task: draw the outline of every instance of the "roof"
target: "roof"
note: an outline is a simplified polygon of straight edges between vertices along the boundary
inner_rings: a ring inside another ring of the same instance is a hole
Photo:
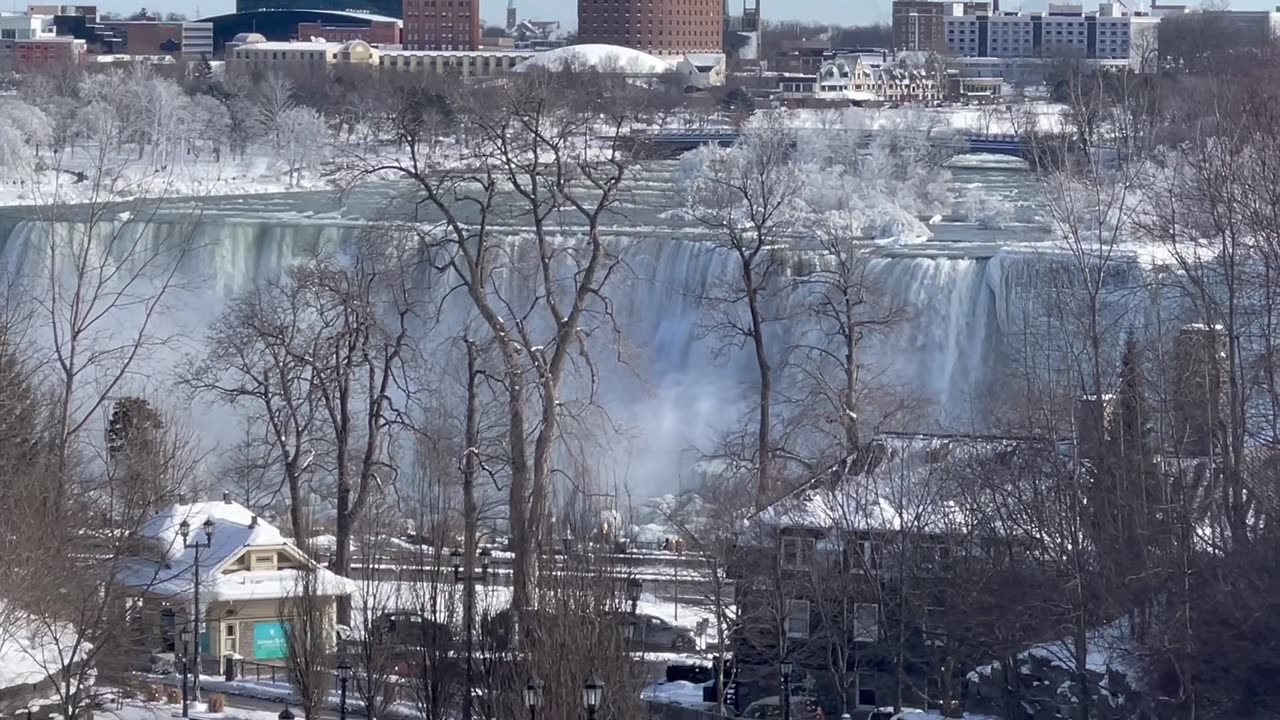
[[[542,68],[554,71],[570,69],[592,68],[603,71],[642,75],[662,74],[672,71],[673,67],[670,63],[642,51],[615,45],[601,44],[582,44],[562,47],[539,53],[517,66],[515,71],[523,71],[533,68]]]
[[[817,530],[876,530],[945,533],[963,531],[973,524],[954,490],[953,462],[994,457],[1020,443],[1014,439],[989,437],[897,436],[869,446],[865,454],[875,458],[864,472],[851,471],[848,457],[757,513],[749,522],[755,526]]]
[[[211,22],[243,16],[258,14],[283,13],[306,13],[367,21],[403,23],[401,19],[389,16],[372,13],[366,13],[340,10],[310,9],[282,8],[274,10],[249,10],[241,12],[229,13],[201,18],[195,22]]]
[[[180,534],[181,523],[185,520],[189,525],[191,542],[204,542],[205,536],[202,526],[207,519],[213,526],[207,548],[200,549],[200,592],[210,601],[282,598],[288,595],[298,580],[299,571],[295,569],[265,571],[222,573],[224,567],[254,547],[286,548],[317,574],[317,588],[321,594],[334,595],[347,594],[355,588],[352,582],[316,565],[276,528],[239,503],[224,501],[175,504],[146,522],[138,532],[153,553],[131,560],[122,577],[122,584],[151,594],[185,596],[191,592],[196,550],[186,547]]]
[[[279,51],[302,51],[307,50],[324,51],[331,50],[336,51],[342,48],[342,43],[321,41],[264,41],[266,42],[247,43],[237,49],[251,49]]]

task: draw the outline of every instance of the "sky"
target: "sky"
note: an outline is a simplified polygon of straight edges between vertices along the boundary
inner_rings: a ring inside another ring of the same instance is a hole
[[[760,0],[761,16],[767,20],[809,20],[848,25],[890,22],[890,0]],[[576,26],[577,0],[516,0],[519,16],[562,21],[565,26]],[[211,15],[234,11],[234,0],[157,0],[146,6],[149,11],[180,12],[192,17]],[[491,24],[503,24],[505,16],[506,0],[481,0],[482,17]],[[99,0],[99,10],[132,13],[139,9],[138,0]],[[1229,4],[1233,9],[1254,10],[1275,8],[1277,0],[1234,0]],[[1003,9],[1043,10],[1048,0],[1003,0]],[[15,10],[26,6],[27,1],[9,0]],[[741,6],[741,0],[728,0],[731,10]],[[1087,10],[1097,5],[1095,0],[1083,0]],[[1200,4],[1198,0],[1178,0],[1193,5]],[[1131,4],[1141,2],[1144,6],[1148,0],[1130,0]]]

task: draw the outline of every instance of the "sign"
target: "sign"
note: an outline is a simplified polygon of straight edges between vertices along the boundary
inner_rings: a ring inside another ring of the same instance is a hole
[[[287,654],[286,630],[285,623],[277,621],[267,621],[265,622],[255,622],[253,632],[253,652],[255,660],[269,660],[284,659]]]

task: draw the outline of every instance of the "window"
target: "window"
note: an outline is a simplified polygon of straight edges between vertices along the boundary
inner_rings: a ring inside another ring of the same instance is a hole
[[[922,625],[922,629],[924,636],[924,641],[926,645],[945,645],[946,637],[945,629],[942,623],[943,615],[943,609],[938,607],[925,607],[924,618]]]
[[[806,600],[787,600],[785,622],[785,628],[786,636],[790,638],[808,638],[810,627],[810,603]]]
[[[860,642],[876,642],[879,638],[879,605],[872,603],[855,603],[853,607],[853,640]]]
[[[781,563],[784,568],[801,569],[808,567],[815,545],[815,539],[810,537],[791,535],[784,535],[781,540]]]
[[[874,685],[874,676],[870,673],[863,672],[858,674],[857,679],[858,686],[857,697],[857,705],[863,707],[877,707],[876,693]]]

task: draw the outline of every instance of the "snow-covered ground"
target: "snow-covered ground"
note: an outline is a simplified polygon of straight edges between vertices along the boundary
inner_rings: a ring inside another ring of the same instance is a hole
[[[76,651],[77,635],[72,627],[58,624],[50,624],[0,603],[0,689],[16,685],[39,683],[57,674],[70,661],[82,659],[90,648],[84,644]]]
[[[120,707],[110,706],[94,712],[96,720],[171,720],[182,713],[180,706],[157,703],[147,703],[137,700],[128,700]],[[278,713],[229,707],[222,713],[210,713],[193,710],[191,716],[200,720],[276,720]],[[297,716],[299,720],[304,720],[299,712]]]
[[[1037,101],[1024,103],[975,106],[948,106],[933,108],[913,106],[872,108],[810,109],[788,111],[789,125],[806,128],[822,128],[843,127],[852,129],[889,130],[912,128],[946,128],[982,134],[1010,134],[1022,129],[1033,118],[1039,131],[1056,132],[1063,129],[1067,106],[1056,103]]]

